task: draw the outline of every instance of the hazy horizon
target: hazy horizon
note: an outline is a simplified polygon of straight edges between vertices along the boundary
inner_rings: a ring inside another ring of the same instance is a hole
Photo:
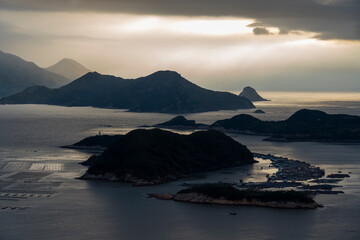
[[[270,1],[239,1],[228,0],[221,3],[216,1],[199,1],[195,3],[171,1],[101,1],[71,1],[59,3],[55,1],[41,1],[1,0],[0,5],[0,50],[13,54],[46,68],[65,58],[74,59],[88,68],[103,74],[109,74],[125,78],[135,78],[147,75],[159,70],[171,70],[176,71],[189,80],[203,87],[216,90],[237,91],[248,85],[263,91],[360,91],[360,43],[359,14],[360,4],[354,0],[321,0],[289,1],[280,0]]]

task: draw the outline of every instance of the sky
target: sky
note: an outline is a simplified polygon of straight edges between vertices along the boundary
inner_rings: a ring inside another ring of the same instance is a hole
[[[0,0],[0,50],[17,55],[42,67],[47,67],[64,58],[71,58],[99,73],[115,75],[125,78],[134,78],[150,74],[159,70],[174,70],[198,85],[215,90],[238,91],[249,84],[259,90],[276,91],[360,91],[360,0],[354,0],[190,0],[61,0]]]

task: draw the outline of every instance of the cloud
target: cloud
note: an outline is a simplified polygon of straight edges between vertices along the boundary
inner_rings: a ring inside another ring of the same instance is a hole
[[[61,1],[55,0],[0,0],[0,9],[19,11],[45,11],[102,12],[130,13],[135,14],[160,15],[195,16],[231,16],[255,19],[258,23],[264,27],[276,27],[282,30],[282,34],[289,31],[301,31],[314,32],[314,37],[322,39],[337,39],[360,40],[360,1],[356,0],[249,0],[225,0],[221,1],[215,0],[199,0],[195,1],[185,0],[181,1],[175,0],[121,0],[117,1],[111,0],[65,0]]]
[[[271,33],[265,28],[260,27],[256,27],[253,29],[253,33],[256,35],[268,35]]]

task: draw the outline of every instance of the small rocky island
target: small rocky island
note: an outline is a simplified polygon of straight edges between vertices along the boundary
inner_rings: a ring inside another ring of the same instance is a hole
[[[80,179],[93,179],[128,182],[138,185],[153,185],[174,180],[191,175],[193,173],[203,171],[216,170],[221,168],[232,167],[244,164],[251,164],[256,162],[253,158],[253,154],[244,146],[223,133],[215,130],[201,131],[195,132],[189,135],[182,135],[159,129],[137,129],[126,134],[108,148],[100,155],[93,155],[87,162],[90,166],[87,172]]]
[[[195,120],[189,120],[187,119],[183,116],[177,116],[166,122],[154,125],[153,127],[167,128],[186,129],[204,129],[209,128],[209,125],[198,123],[197,124]]]
[[[277,208],[300,209],[313,209],[320,206],[314,201],[310,195],[305,192],[297,191],[263,191],[251,189],[240,190],[228,184],[202,184],[182,190],[173,195],[168,193],[162,194],[150,194],[147,196],[165,200],[171,200],[194,203],[205,204],[232,205],[257,206]]]
[[[253,102],[260,101],[270,101],[266,99],[265,99],[259,95],[255,89],[251,87],[248,86],[243,89],[243,90],[239,95],[239,96],[244,97],[248,99]]]
[[[256,110],[252,113],[261,114],[265,114],[265,112],[263,110],[259,109],[257,110]]]

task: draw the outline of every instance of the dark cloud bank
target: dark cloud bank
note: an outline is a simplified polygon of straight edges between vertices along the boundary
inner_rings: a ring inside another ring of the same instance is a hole
[[[318,33],[315,37],[322,39],[333,39],[360,40],[360,0],[221,0],[153,0],[71,0],[65,0],[61,1],[55,0],[0,0],[0,8],[8,10],[43,11],[72,11],[111,12],[141,14],[175,15],[182,16],[231,16],[253,18],[257,21],[256,25],[261,28],[270,27],[279,27],[282,34],[292,31],[308,31]]]

